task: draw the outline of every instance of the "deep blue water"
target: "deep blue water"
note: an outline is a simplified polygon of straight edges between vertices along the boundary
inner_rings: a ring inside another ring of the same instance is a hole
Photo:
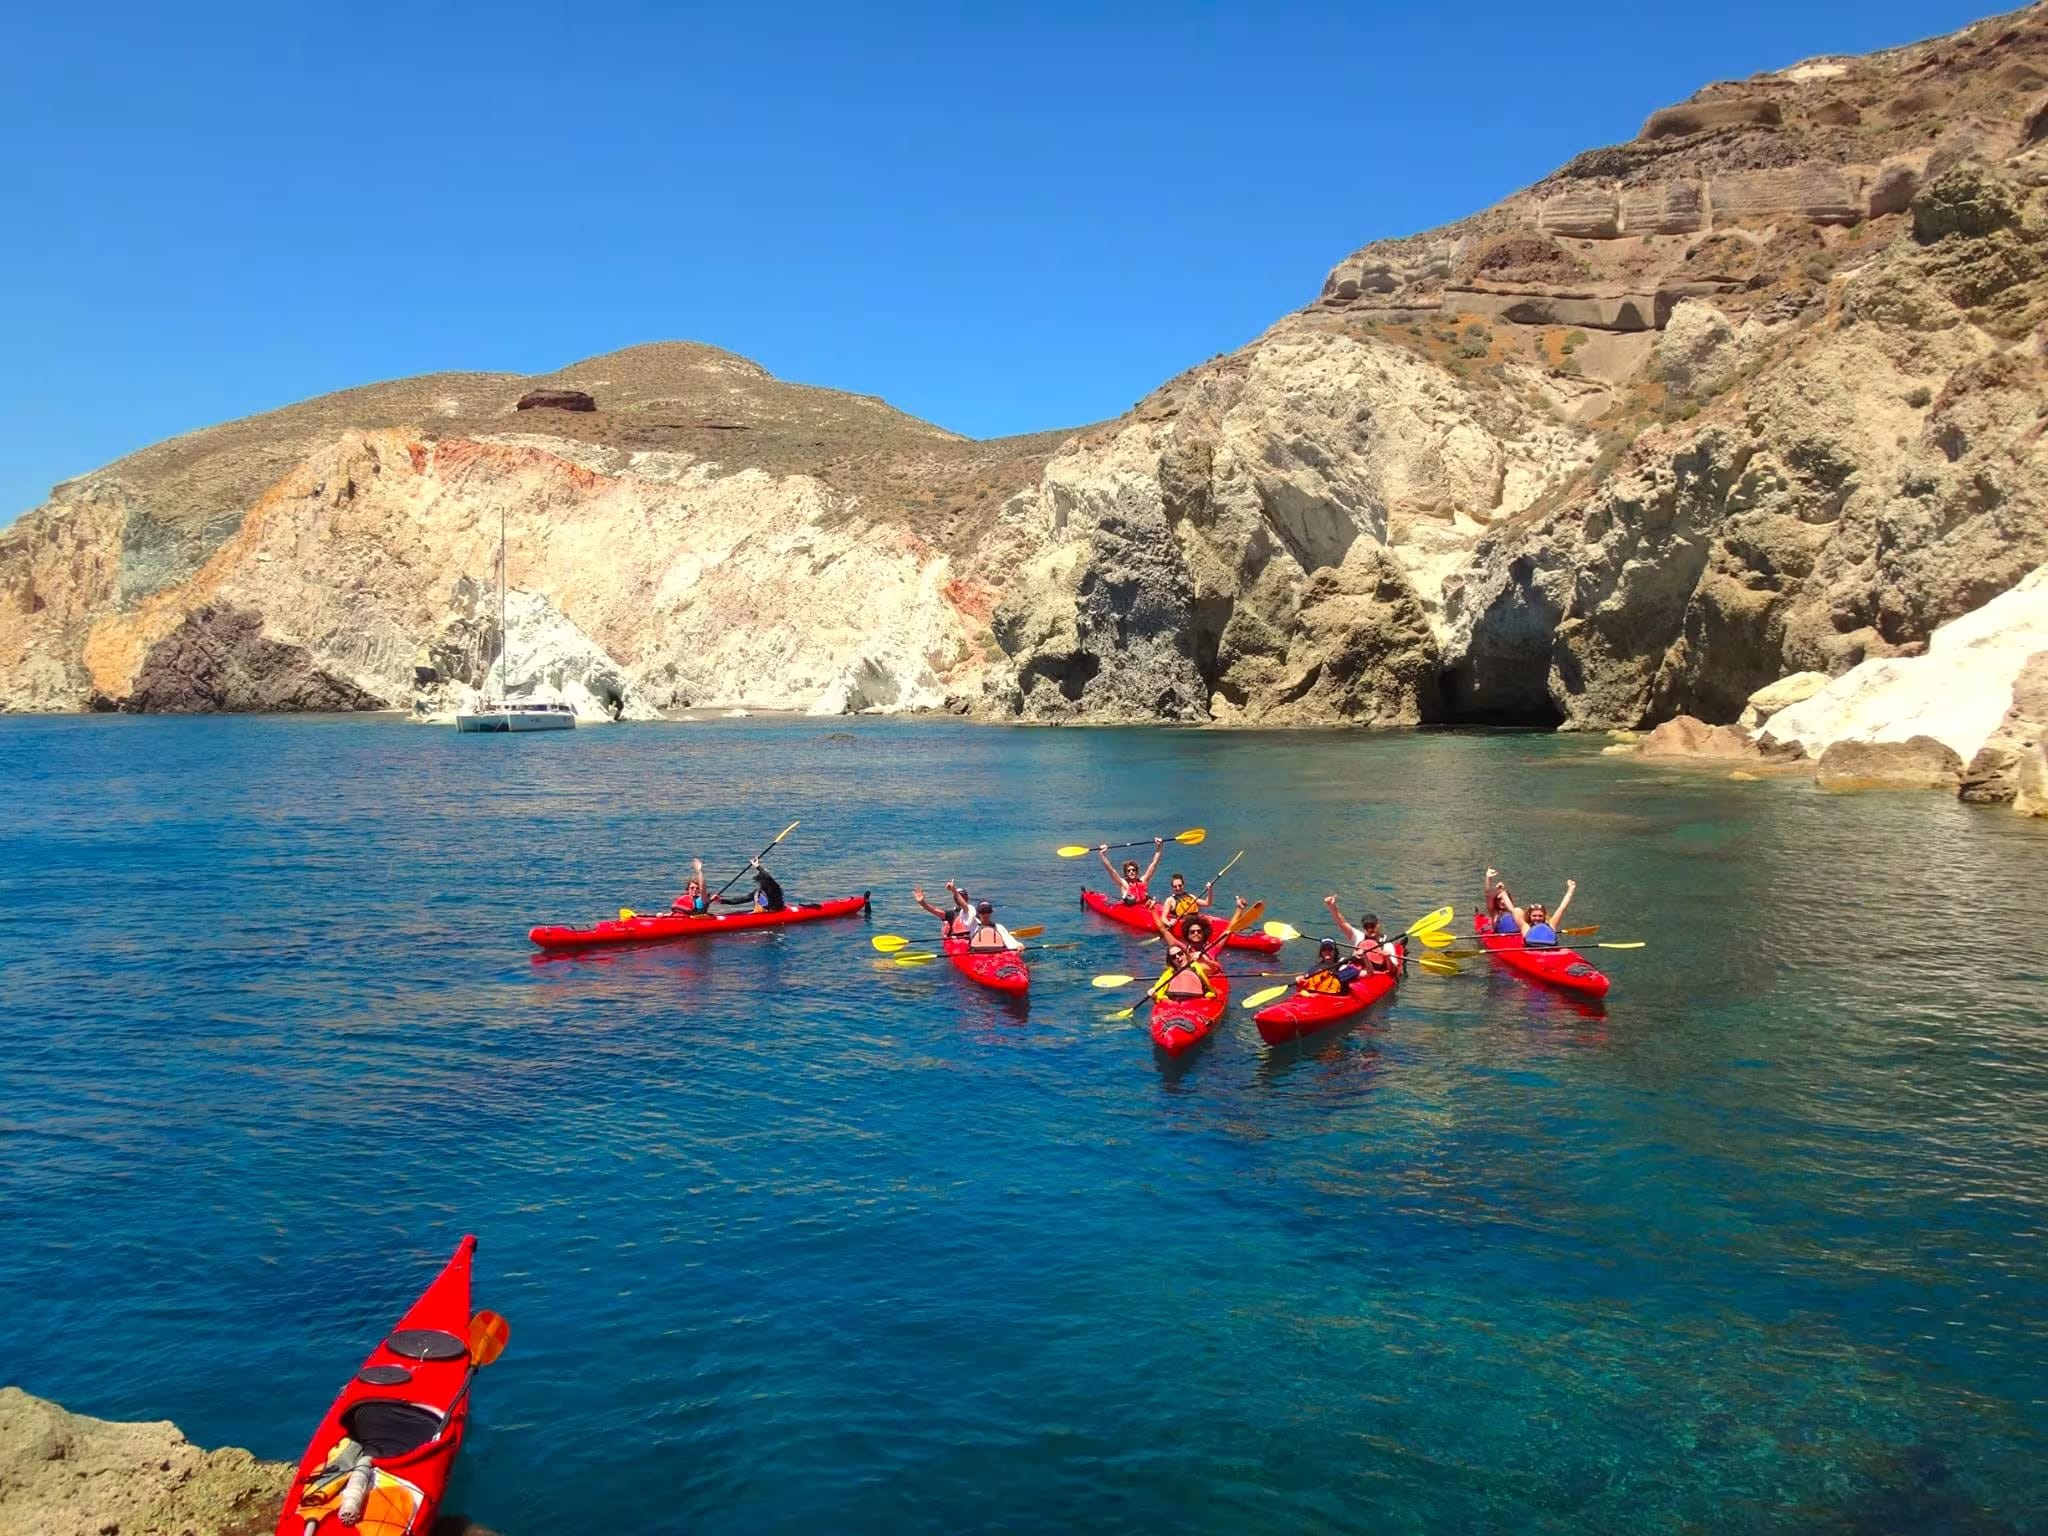
[[[484,739],[384,720],[0,720],[0,1378],[98,1416],[172,1418],[197,1440],[293,1459],[335,1389],[468,1229],[480,1234],[477,1299],[512,1320],[512,1348],[484,1378],[451,1503],[509,1536],[546,1531],[2042,1531],[2048,1517],[2048,965],[2039,948],[2048,830],[1922,795],[1827,798],[1801,783],[1739,784],[1598,758],[1591,743],[1513,736],[1004,731],[929,722],[713,723]],[[1601,1016],[1479,967],[1448,981],[1418,975],[1352,1029],[1269,1052],[1241,1012],[1191,1063],[1164,1065],[1087,976],[1139,967],[1135,938],[1081,914],[1056,844],[1198,826],[1210,840],[1168,861],[1201,881],[1241,845],[1250,851],[1227,883],[1307,927],[1326,890],[1402,922],[1446,900],[1468,910],[1489,861],[1527,898],[1580,879],[1573,917],[1650,948],[1601,956],[1616,986]],[[722,876],[795,817],[803,825],[770,863],[796,894],[875,891],[874,919],[543,964],[523,930],[667,898],[696,851]],[[926,934],[907,889],[955,874],[1084,948],[1042,960],[1026,1018],[939,968],[879,968],[871,933]]]

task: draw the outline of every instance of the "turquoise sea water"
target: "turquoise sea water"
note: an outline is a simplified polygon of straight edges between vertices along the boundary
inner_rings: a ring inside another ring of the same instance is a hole
[[[0,1378],[102,1417],[174,1418],[195,1440],[295,1459],[330,1396],[468,1229],[480,1234],[476,1298],[512,1320],[512,1348],[484,1378],[450,1503],[500,1531],[2008,1532],[2048,1530],[2048,969],[2039,945],[2045,830],[1922,795],[1828,798],[1799,783],[1739,784],[1600,759],[1591,743],[1523,736],[1001,731],[930,722],[723,722],[486,739],[380,720],[0,720]],[[1580,879],[1573,917],[1650,948],[1598,956],[1616,982],[1603,1015],[1482,968],[1448,981],[1420,975],[1350,1028],[1268,1051],[1242,1012],[1191,1061],[1167,1065],[1086,979],[1146,954],[1075,904],[1087,867],[1052,857],[1055,844],[1198,826],[1210,839],[1167,860],[1199,881],[1245,846],[1228,883],[1307,928],[1327,890],[1403,922],[1446,900],[1468,909],[1490,861],[1525,899]],[[667,899],[696,851],[722,876],[793,817],[803,824],[770,864],[797,895],[875,891],[873,919],[537,963],[524,928]],[[954,874],[1083,948],[1044,957],[1024,1016],[942,968],[878,968],[871,933],[927,934],[907,889]]]

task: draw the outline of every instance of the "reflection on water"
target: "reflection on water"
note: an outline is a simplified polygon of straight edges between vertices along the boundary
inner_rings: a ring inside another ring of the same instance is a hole
[[[455,1501],[499,1530],[1061,1530],[2010,1531],[2040,1529],[2048,1386],[2048,961],[1985,925],[2040,883],[2042,829],[1918,796],[1824,797],[1797,783],[1736,784],[1598,759],[1591,744],[1523,736],[990,731],[944,723],[694,724],[500,741],[368,720],[0,721],[0,966],[0,1361],[20,1384],[92,1413],[176,1419],[194,1437],[291,1457],[339,1382],[465,1229],[479,1232],[478,1298],[513,1319],[513,1347],[481,1384]],[[1197,825],[1211,840],[1167,855],[1197,886],[1241,845],[1251,850],[1224,884],[1314,932],[1326,892],[1403,924],[1442,901],[1469,911],[1490,862],[1523,894],[1581,882],[1572,917],[1648,947],[1597,956],[1616,984],[1603,1011],[1471,962],[1458,978],[1420,976],[1342,1028],[1269,1051],[1237,1007],[1198,1053],[1167,1063],[1087,977],[1150,963],[1135,936],[1082,914],[1056,845]],[[535,963],[524,928],[664,902],[699,852],[719,877],[792,817],[804,825],[768,862],[797,895],[875,891],[874,917]],[[973,989],[948,966],[878,962],[872,933],[929,934],[907,891],[953,875],[1081,948],[1037,956],[1028,1008]]]

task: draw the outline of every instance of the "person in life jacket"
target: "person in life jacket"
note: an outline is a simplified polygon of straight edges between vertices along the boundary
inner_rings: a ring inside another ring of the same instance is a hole
[[[1322,995],[1342,994],[1361,975],[1358,967],[1342,958],[1337,941],[1325,939],[1318,944],[1317,968],[1293,979],[1297,992]]]
[[[691,879],[687,882],[684,892],[673,900],[671,911],[695,915],[709,913],[711,902],[710,895],[704,878],[702,858],[693,858]]]
[[[1175,925],[1202,912],[1213,901],[1213,883],[1198,897],[1188,889],[1184,876],[1177,872],[1170,876],[1170,890],[1160,901],[1161,911],[1169,925]]]
[[[1229,928],[1216,926],[1206,914],[1197,913],[1184,922],[1178,935],[1169,927],[1162,915],[1155,911],[1154,922],[1167,947],[1168,973],[1155,987],[1155,995],[1171,998],[1206,997],[1214,995],[1211,974],[1220,969],[1219,955],[1228,937]],[[1235,902],[1240,913],[1246,905],[1241,897]]]
[[[1516,906],[1496,871],[1490,868],[1486,871],[1485,910],[1491,914],[1493,932],[1498,935],[1522,935],[1526,947],[1554,948],[1560,945],[1558,926],[1576,891],[1576,880],[1567,878],[1564,895],[1554,909],[1548,909],[1541,903],[1531,903],[1526,909]]]
[[[739,906],[750,905],[757,911],[776,912],[787,910],[783,889],[755,857],[749,861],[752,870],[755,889],[753,893],[717,898],[725,904]]]
[[[968,934],[968,947],[972,951],[1022,950],[1022,944],[1009,933],[1007,929],[994,920],[994,903],[986,899],[975,903],[971,912],[971,927]]]
[[[1149,864],[1141,875],[1136,859],[1125,859],[1121,872],[1107,859],[1108,844],[1098,845],[1098,856],[1119,890],[1120,901],[1126,905],[1144,905],[1149,898],[1149,882],[1155,873],[1163,853],[1164,837],[1154,837],[1155,851]]]
[[[941,921],[941,940],[968,937],[971,925],[971,914],[967,911],[964,897],[953,880],[948,879],[945,887],[953,905],[944,909],[929,902],[922,887],[913,887],[913,898],[919,907]]]
[[[1378,916],[1370,911],[1364,912],[1356,926],[1345,919],[1339,908],[1336,895],[1325,897],[1325,904],[1338,928],[1353,946],[1353,961],[1365,972],[1385,972],[1397,970],[1403,960],[1403,953],[1398,941],[1390,941],[1384,936]]]

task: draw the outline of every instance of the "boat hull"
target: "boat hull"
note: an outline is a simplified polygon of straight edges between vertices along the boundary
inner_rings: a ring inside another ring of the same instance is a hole
[[[1529,949],[1519,935],[1503,936],[1494,934],[1483,914],[1475,914],[1474,923],[1477,940],[1495,962],[1526,978],[1574,995],[1589,997],[1605,997],[1610,987],[1609,979],[1575,951],[1565,947]]]
[[[1395,990],[1399,979],[1398,971],[1368,973],[1351,984],[1344,993],[1328,994],[1299,992],[1254,1014],[1254,1021],[1263,1040],[1272,1045],[1310,1035],[1356,1015]]]
[[[808,922],[863,913],[869,909],[869,895],[865,894],[815,903],[797,903],[778,912],[747,910],[701,915],[664,913],[601,921],[587,926],[543,925],[530,929],[529,940],[541,949],[560,950],[668,941]]]
[[[1155,932],[1152,905],[1132,906],[1092,890],[1082,889],[1081,903],[1091,911],[1123,926],[1150,934]],[[1264,954],[1276,954],[1282,946],[1282,941],[1262,933],[1247,932],[1230,935],[1226,942],[1227,948]],[[1225,919],[1218,918],[1219,926]],[[1176,934],[1181,929],[1175,925]]]
[[[421,1536],[430,1531],[466,1430],[472,1367],[467,1349],[474,1236],[465,1236],[440,1274],[363,1363],[329,1408],[299,1465],[276,1527],[279,1536]],[[371,1457],[376,1476],[362,1521],[344,1525],[334,1501],[300,1510],[309,1477],[323,1470],[343,1438],[355,1440]]]

